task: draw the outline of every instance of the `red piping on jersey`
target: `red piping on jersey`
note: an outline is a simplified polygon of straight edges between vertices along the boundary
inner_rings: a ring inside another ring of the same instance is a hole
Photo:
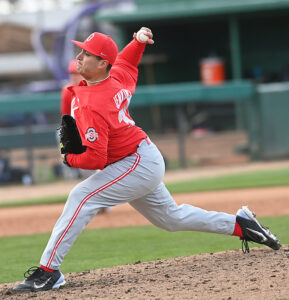
[[[85,197],[81,202],[75,212],[69,223],[60,237],[56,243],[49,260],[46,266],[46,268],[50,268],[51,264],[56,253],[56,251],[58,247],[73,224],[79,213],[81,209],[88,199],[89,199],[96,194],[105,189],[109,187],[113,184],[119,181],[135,170],[140,160],[140,155],[137,153],[133,153],[137,156],[133,166],[124,173],[115,179],[108,183],[102,186]]]

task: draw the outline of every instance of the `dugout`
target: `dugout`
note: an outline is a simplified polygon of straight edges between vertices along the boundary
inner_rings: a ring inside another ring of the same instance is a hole
[[[97,24],[106,22],[116,28],[119,46],[125,45],[133,32],[143,25],[151,27],[155,35],[156,43],[153,47],[147,47],[146,52],[140,67],[140,79],[139,84],[144,85],[161,84],[183,82],[200,82],[200,63],[204,58],[213,57],[218,57],[222,59],[225,65],[225,74],[226,80],[248,79],[256,83],[284,82],[289,80],[289,37],[286,33],[289,29],[289,0],[159,0],[136,0],[129,10],[108,10],[94,15],[94,19]],[[246,105],[237,102],[220,106],[197,104],[194,108],[198,110],[207,110],[211,118],[210,124],[214,130],[247,129]],[[154,126],[168,128],[173,124],[174,113],[172,107],[166,106],[160,112],[156,106],[153,111],[133,111],[145,126]]]
[[[108,22],[116,27],[118,40],[120,47],[128,42],[133,32],[143,25],[151,27],[155,35],[157,43],[152,47],[147,47],[146,56],[151,58],[145,59],[144,64],[152,64],[154,68],[154,77],[155,83],[194,81],[200,81],[199,64],[202,59],[211,55],[221,56],[225,62],[227,80],[248,77],[265,81],[282,80],[283,71],[288,62],[289,39],[285,33],[289,30],[289,0],[161,0],[157,1],[149,0],[136,0],[134,8],[127,10],[96,13],[94,19],[96,23]],[[140,84],[151,84],[149,76],[140,76],[144,79]],[[142,72],[146,72],[143,65]]]

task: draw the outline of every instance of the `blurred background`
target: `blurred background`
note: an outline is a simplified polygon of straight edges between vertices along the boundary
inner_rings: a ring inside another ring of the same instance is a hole
[[[74,179],[85,175],[73,171],[67,175],[61,163],[55,131],[59,127],[61,88],[69,82],[68,65],[78,52],[70,40],[84,40],[92,31],[98,31],[111,35],[121,50],[131,39],[133,33],[143,26],[150,27],[154,34],[155,45],[147,47],[141,62],[138,86],[131,105],[130,111],[137,124],[147,132],[163,153],[168,169],[215,165],[244,164],[254,161],[285,160],[289,158],[288,118],[289,106],[289,11],[289,0],[130,0],[92,1],[70,0],[0,0],[0,186],[15,183],[28,185],[64,179]]]

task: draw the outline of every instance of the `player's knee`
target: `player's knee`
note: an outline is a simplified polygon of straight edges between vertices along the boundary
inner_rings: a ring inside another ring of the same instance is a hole
[[[82,190],[75,188],[73,188],[70,192],[68,197],[68,201],[73,201],[74,203],[78,202],[81,202],[85,196],[85,194],[80,191]]]
[[[164,220],[162,225],[164,229],[170,232],[174,232],[183,230],[184,224],[183,224],[184,222],[183,217],[178,214],[173,214]]]
[[[178,224],[173,220],[165,220],[167,221],[163,222],[157,226],[169,232],[174,232],[179,230],[178,228]]]

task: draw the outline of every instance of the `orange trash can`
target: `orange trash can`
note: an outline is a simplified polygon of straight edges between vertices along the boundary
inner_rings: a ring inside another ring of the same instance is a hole
[[[225,69],[223,61],[219,58],[207,58],[202,60],[200,64],[201,82],[205,85],[217,85],[223,83],[225,80]]]

